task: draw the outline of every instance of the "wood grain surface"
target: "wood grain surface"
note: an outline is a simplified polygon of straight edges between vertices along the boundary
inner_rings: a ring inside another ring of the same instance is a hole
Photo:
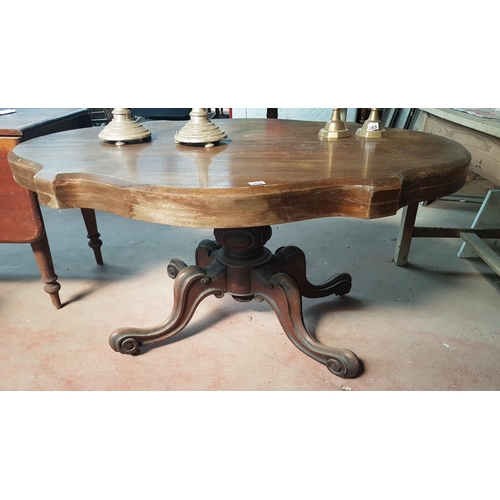
[[[31,243],[39,240],[43,234],[43,223],[36,197],[33,193],[21,187],[14,180],[6,158],[8,154],[19,142],[19,138],[11,137],[3,137],[0,141],[0,243]]]
[[[465,181],[471,156],[463,146],[449,139],[430,134],[405,130],[390,129],[387,137],[379,139],[361,139],[354,134],[360,124],[346,124],[352,132],[351,137],[333,141],[319,140],[318,133],[325,123],[287,120],[233,119],[217,122],[229,137],[213,148],[175,144],[173,137],[185,122],[152,121],[144,123],[152,133],[152,142],[117,146],[98,140],[99,128],[73,130],[31,140],[16,147],[8,156],[17,183],[38,193],[40,202],[54,208],[93,208],[140,220],[177,226],[221,228],[258,226],[333,216],[376,218],[395,214],[399,208],[411,203],[448,195],[460,189]]]
[[[425,126],[425,131],[434,134],[449,138],[458,142],[468,149],[472,157],[470,169],[485,178],[496,184],[500,184],[500,139],[458,124],[453,123],[431,115],[428,115]]]

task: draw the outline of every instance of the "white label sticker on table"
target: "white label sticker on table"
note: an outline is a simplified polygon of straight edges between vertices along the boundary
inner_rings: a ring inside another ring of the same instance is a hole
[[[248,183],[252,186],[263,185],[267,184],[263,181],[255,181],[254,182],[250,182]]]
[[[370,131],[380,130],[379,129],[379,123],[377,122],[372,123],[368,124],[367,130]]]

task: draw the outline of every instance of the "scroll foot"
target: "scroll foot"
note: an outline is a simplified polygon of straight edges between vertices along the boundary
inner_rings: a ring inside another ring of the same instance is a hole
[[[189,266],[180,270],[175,280],[174,287],[174,303],[171,315],[165,322],[156,327],[147,329],[141,328],[123,328],[115,331],[109,338],[109,343],[114,350],[121,353],[134,355],[139,354],[142,346],[156,343],[174,336],[183,330],[189,322],[201,301],[211,295],[220,295],[225,292],[217,285],[218,280],[208,276],[204,270],[196,266]]]
[[[195,255],[195,261],[197,266],[204,268],[210,264],[215,260],[214,252],[221,248],[221,245],[215,241],[207,239],[203,239],[199,244],[196,250]]]
[[[326,366],[331,373],[343,378],[350,378],[356,376],[360,368],[360,363],[356,355],[350,350],[325,346],[316,341],[308,332],[305,327],[302,314],[302,302],[301,293],[297,284],[293,278],[283,273],[277,273],[265,284],[261,282],[260,290],[255,295],[257,300],[263,299],[269,303],[274,310],[287,336],[297,348],[307,355]]]
[[[179,259],[175,258],[172,258],[167,268],[167,273],[170,278],[175,279],[181,270],[189,266],[183,261]]]
[[[329,296],[334,294],[340,296],[348,294],[350,292],[352,284],[352,279],[350,275],[346,273],[340,273],[319,285],[315,285],[309,282],[306,276],[306,260],[304,252],[296,246],[288,246],[278,249],[275,255],[279,258],[279,263],[276,267],[277,271],[283,272],[293,277],[299,288],[301,295],[308,298],[319,298]]]

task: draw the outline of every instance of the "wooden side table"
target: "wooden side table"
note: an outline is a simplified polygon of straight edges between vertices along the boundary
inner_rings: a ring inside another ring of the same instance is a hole
[[[500,276],[500,256],[496,255],[493,248],[499,246],[500,232],[500,190],[494,189],[489,192],[471,228],[415,227],[419,203],[407,205],[402,212],[401,226],[395,253],[395,261],[398,266],[407,265],[412,238],[418,237],[461,238],[464,242],[458,254],[459,257],[481,257]],[[414,128],[415,130],[433,134],[455,140],[467,148],[471,154],[470,170],[480,175],[495,185],[500,185],[500,120],[496,119],[479,117],[460,111],[444,108],[423,108],[420,112]]]
[[[33,138],[61,131],[92,126],[88,109],[23,108],[15,110],[15,113],[0,115],[0,243],[30,243],[44,283],[44,289],[49,294],[55,308],[61,308],[61,303],[59,295],[60,285],[57,280],[44,223],[36,193],[25,189],[15,182],[7,160],[8,153],[19,144]],[[89,244],[94,250],[97,262],[102,263],[100,247],[102,243],[99,238],[94,210],[83,208],[82,213],[90,241]]]

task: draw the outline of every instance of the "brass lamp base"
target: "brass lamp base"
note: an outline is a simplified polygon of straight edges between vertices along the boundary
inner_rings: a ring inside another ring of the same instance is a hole
[[[340,115],[340,108],[334,108],[330,121],[326,123],[324,128],[319,131],[319,137],[325,139],[335,139],[347,137],[351,135],[349,130],[345,128],[345,123],[341,120]]]
[[[387,131],[383,127],[382,123],[379,118],[378,108],[372,108],[369,118],[366,120],[361,128],[357,130],[356,135],[360,137],[369,138],[379,138],[383,137],[387,135]]]
[[[227,137],[226,133],[208,119],[206,109],[202,108],[193,108],[190,114],[190,121],[175,134],[174,138],[175,142],[183,144],[204,145],[207,147],[213,147],[215,143],[220,141]]]
[[[134,142],[150,140],[151,138],[151,132],[145,127],[132,118],[130,110],[125,108],[115,108],[113,111],[113,120],[99,133],[98,137],[102,140],[109,142],[113,142],[117,145],[122,145],[129,142]]]

